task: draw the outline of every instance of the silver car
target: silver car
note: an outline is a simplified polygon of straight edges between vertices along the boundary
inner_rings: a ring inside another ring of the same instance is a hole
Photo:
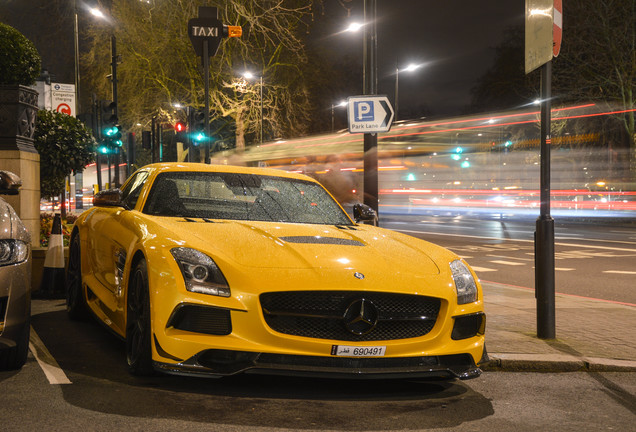
[[[0,197],[0,370],[19,369],[26,361],[28,351],[30,332],[31,292],[31,258],[30,235],[14,210],[5,200]],[[21,180],[13,173],[6,171],[0,171],[0,195],[16,195],[21,184]]]

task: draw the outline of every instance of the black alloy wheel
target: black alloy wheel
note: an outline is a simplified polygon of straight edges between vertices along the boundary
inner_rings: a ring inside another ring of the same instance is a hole
[[[128,289],[127,304],[126,337],[126,349],[129,372],[133,375],[140,376],[149,376],[154,374],[152,363],[151,340],[152,333],[151,329],[149,291],[147,273],[146,261],[142,259],[136,266],[133,272]]]
[[[88,307],[83,292],[81,268],[81,259],[80,240],[79,233],[75,233],[72,238],[69,250],[69,260],[66,277],[66,305],[68,316],[73,320],[83,320],[87,318],[88,314]]]

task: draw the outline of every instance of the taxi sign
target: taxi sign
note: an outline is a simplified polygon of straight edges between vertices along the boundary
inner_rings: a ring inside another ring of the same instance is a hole
[[[394,116],[394,112],[388,99],[386,96],[353,96],[348,98],[347,106],[348,124],[350,133],[371,133],[386,132],[390,130]]]

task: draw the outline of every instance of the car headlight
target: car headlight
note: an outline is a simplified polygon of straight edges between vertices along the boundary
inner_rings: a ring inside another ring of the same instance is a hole
[[[450,265],[452,275],[455,285],[457,296],[457,300],[458,304],[464,304],[474,302],[477,300],[477,286],[472,274],[466,265],[460,260],[454,260]]]
[[[191,292],[200,293],[224,297],[230,297],[230,288],[225,278],[213,259],[201,252],[190,248],[179,247],[171,249],[171,253],[177,262],[180,268],[185,281],[186,289]]]
[[[23,262],[27,260],[29,252],[28,244],[20,240],[8,239],[0,240],[0,266],[3,266],[15,264]]]

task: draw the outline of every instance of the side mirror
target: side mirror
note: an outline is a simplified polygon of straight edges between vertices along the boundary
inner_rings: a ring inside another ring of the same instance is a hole
[[[122,194],[120,189],[112,189],[99,192],[94,196],[93,203],[94,206],[115,207],[123,207],[124,205],[122,201]]]
[[[354,219],[356,223],[362,222],[366,223],[371,222],[369,223],[377,227],[378,223],[378,218],[376,213],[374,209],[369,206],[364,204],[358,203],[353,206],[353,211]]]
[[[0,170],[0,194],[5,195],[17,195],[19,187],[21,187],[22,183],[20,177],[13,173],[12,172]]]

